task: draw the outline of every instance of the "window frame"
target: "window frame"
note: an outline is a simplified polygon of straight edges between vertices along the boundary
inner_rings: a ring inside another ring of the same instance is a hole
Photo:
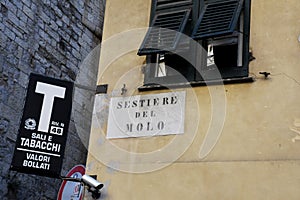
[[[170,86],[181,87],[185,85],[190,85],[195,86],[208,84],[209,82],[222,83],[247,82],[252,82],[253,78],[249,76],[249,46],[250,22],[251,0],[243,0],[243,6],[239,20],[243,20],[241,22],[237,22],[238,26],[243,23],[243,37],[238,39],[242,42],[242,46],[238,48],[237,55],[241,54],[242,55],[239,60],[242,64],[241,66],[234,66],[229,69],[224,70],[217,68],[215,69],[220,71],[222,78],[220,79],[211,79],[204,81],[202,75],[204,74],[205,77],[211,77],[215,70],[209,70],[205,69],[207,66],[207,52],[205,51],[197,52],[201,55],[197,57],[196,56],[197,53],[193,53],[192,54],[190,59],[195,61],[196,65],[192,68],[184,66],[188,71],[187,80],[180,79],[180,75],[174,76],[155,77],[155,73],[156,69],[155,65],[158,65],[154,62],[154,55],[146,55],[146,65],[144,69],[144,84],[139,90],[141,91],[151,89],[160,88],[164,88],[164,86]],[[201,11],[207,2],[217,0],[192,0],[192,13],[190,17],[191,25],[191,34],[196,25],[196,24],[199,19]],[[155,15],[156,8],[156,4],[157,0],[152,0],[152,4],[150,18],[150,25],[152,20]],[[195,40],[199,43],[207,50],[208,42],[207,38],[202,40]],[[189,51],[199,51],[196,47],[190,46]]]

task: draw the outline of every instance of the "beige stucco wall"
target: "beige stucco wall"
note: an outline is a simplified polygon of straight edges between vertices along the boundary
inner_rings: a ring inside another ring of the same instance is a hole
[[[146,59],[135,54],[145,31],[143,28],[148,25],[151,0],[127,0],[123,3],[119,0],[107,0],[104,30],[104,42],[101,50],[99,79],[98,84],[109,84],[108,93],[102,98],[105,99],[100,126],[94,124],[91,131],[90,152],[87,162],[87,173],[92,174],[98,174],[98,179],[106,183],[104,190],[106,199],[126,199],[130,200],[151,199],[239,199],[300,199],[300,193],[300,140],[300,66],[300,44],[298,40],[300,33],[300,4],[299,0],[278,1],[274,0],[252,0],[251,35],[251,48],[256,60],[252,61],[250,65],[251,75],[257,77],[254,83],[179,89],[174,91],[186,91],[185,135],[181,136],[164,136],[148,138],[128,139],[120,139],[107,141],[120,149],[128,152],[128,163],[118,162],[106,167],[96,154],[109,156],[110,146],[103,146],[104,141],[99,141],[99,134],[106,134],[108,103],[110,97],[120,96],[122,85],[126,85],[127,92],[125,96],[162,93],[169,90],[146,92],[138,92],[137,88],[143,84],[142,66]],[[196,133],[194,137],[181,157],[173,161],[167,153],[154,162],[150,163],[143,160],[139,161],[136,153],[146,153],[163,150],[165,146],[173,142],[175,138],[185,140],[188,135]],[[223,103],[226,109],[224,125],[217,143],[209,154],[203,158],[199,156],[200,148],[213,121],[218,117],[213,112],[214,108],[218,109]],[[112,165],[119,169],[134,169],[136,164],[145,169],[153,169],[163,163],[168,163],[169,165],[161,169],[138,174],[118,171],[111,168]],[[259,75],[260,71],[272,72],[270,78],[266,79]]]

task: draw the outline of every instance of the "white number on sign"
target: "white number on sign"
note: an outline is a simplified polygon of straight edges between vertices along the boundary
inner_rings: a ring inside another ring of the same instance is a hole
[[[50,131],[51,134],[62,135],[63,132],[63,128],[58,127],[54,126],[51,126]]]

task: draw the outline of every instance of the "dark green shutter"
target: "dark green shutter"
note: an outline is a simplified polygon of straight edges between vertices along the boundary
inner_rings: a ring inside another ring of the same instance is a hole
[[[160,53],[168,51],[174,51],[180,39],[181,32],[183,32],[188,20],[190,13],[190,9],[180,9],[182,10],[166,11],[160,12],[155,15],[150,27],[138,52],[138,55],[143,55],[156,53]]]
[[[156,3],[156,11],[164,9],[166,9],[180,7],[188,5],[192,5],[192,0],[157,0]]]
[[[192,39],[202,39],[215,37],[233,33],[237,25],[238,20],[243,6],[243,0],[230,0],[214,1],[210,0],[212,1],[207,1],[205,5],[200,14],[200,16],[194,29],[192,35]]]

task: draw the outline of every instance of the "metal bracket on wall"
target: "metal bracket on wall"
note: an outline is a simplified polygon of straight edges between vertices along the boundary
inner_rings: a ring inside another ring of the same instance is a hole
[[[96,94],[107,94],[108,84],[105,84],[101,85],[97,85],[96,90]]]

